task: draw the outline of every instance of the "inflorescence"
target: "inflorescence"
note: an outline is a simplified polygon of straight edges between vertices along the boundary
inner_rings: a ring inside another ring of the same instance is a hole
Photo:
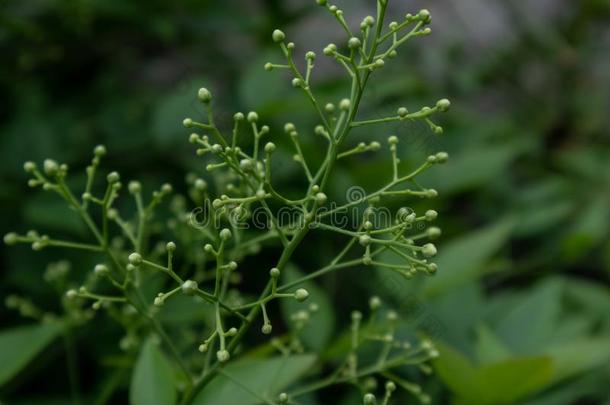
[[[135,206],[135,217],[126,219],[114,205],[124,187],[117,171],[106,174],[105,191],[98,195],[94,190],[105,146],[96,146],[83,191],[78,196],[65,184],[69,166],[47,159],[41,167],[29,161],[23,167],[31,176],[28,185],[59,194],[87,226],[91,234],[90,242],[63,241],[31,230],[23,235],[8,233],[4,238],[5,244],[29,243],[35,251],[50,247],[78,249],[98,254],[100,261],[83,284],[65,289],[64,298],[83,319],[92,319],[92,311],[104,309],[125,328],[126,334],[120,345],[125,351],[135,347],[151,330],[160,338],[185,376],[184,398],[192,398],[235,353],[247,330],[255,324],[265,336],[274,333],[266,308],[279,298],[307,302],[310,294],[300,284],[348,267],[371,266],[399,273],[409,279],[420,274],[433,275],[438,270],[433,260],[438,248],[431,242],[441,234],[439,227],[418,225],[434,222],[439,214],[433,210],[417,213],[407,209],[397,210],[395,222],[379,227],[375,220],[375,207],[388,198],[436,198],[438,191],[420,186],[415,177],[428,169],[449,159],[444,151],[429,156],[417,167],[404,173],[398,154],[399,137],[392,135],[387,138],[387,148],[393,176],[377,189],[343,203],[331,202],[325,191],[338,161],[365,153],[378,153],[384,148],[380,139],[350,145],[349,134],[355,128],[391,122],[422,120],[434,134],[442,134],[444,129],[432,120],[451,106],[446,98],[413,111],[399,105],[394,115],[376,119],[359,118],[359,110],[368,82],[397,55],[400,47],[410,40],[430,34],[430,13],[425,9],[388,24],[384,22],[388,0],[377,0],[377,17],[366,16],[357,31],[351,31],[342,10],[324,0],[317,0],[338,22],[346,36],[342,44],[329,44],[321,52],[343,68],[352,82],[348,97],[323,103],[313,94],[312,81],[317,53],[305,51],[305,72],[296,67],[296,46],[278,29],[271,36],[285,62],[264,64],[265,71],[286,70],[292,75],[291,84],[310,101],[318,122],[314,128],[298,128],[290,122],[278,131],[263,123],[257,112],[236,113],[228,136],[214,122],[212,91],[202,87],[196,95],[207,115],[206,123],[185,118],[182,125],[195,131],[188,137],[198,156],[208,158],[206,171],[217,177],[215,188],[193,173],[188,176],[190,204],[184,196],[174,196],[169,204],[173,217],[164,224],[176,237],[175,241],[152,245],[166,235],[155,216],[156,209],[172,192],[172,185],[166,184],[146,198],[141,183],[130,180],[126,186]],[[381,323],[379,314],[380,300],[374,297],[371,301],[371,321],[365,325],[360,312],[352,313],[352,343],[349,355],[325,384],[355,383],[364,391],[363,404],[387,403],[398,386],[425,402],[429,400],[420,387],[391,372],[393,368],[406,364],[417,364],[423,370],[430,371],[425,362],[439,355],[429,340],[416,347],[396,339],[397,313],[389,311]],[[166,303],[179,295],[186,295],[212,308],[211,326],[198,343],[198,350],[205,354],[205,372],[196,374],[192,364],[184,359],[184,349],[177,348],[157,316]],[[302,279],[281,284],[281,275],[308,232],[332,232],[346,240],[344,246],[326,266],[309,272]],[[271,161],[277,148],[273,138],[287,137],[294,150],[294,159],[308,185],[299,199],[285,197],[274,185]],[[247,301],[232,287],[240,282],[239,265],[246,255],[256,254],[264,244],[275,242],[284,248],[271,269],[248,269],[269,279],[257,298]],[[297,336],[317,310],[317,303],[310,303],[292,316],[294,333],[287,342],[274,337],[271,342],[284,356],[304,349]],[[262,209],[270,220],[269,228],[256,234],[235,226],[235,218],[246,222],[254,208]],[[300,139],[316,135],[324,139],[326,150],[324,161],[316,166],[303,150]],[[334,226],[331,217],[353,207],[364,207],[359,224],[352,229]],[[168,284],[149,301],[142,292],[142,281],[153,272],[167,276]],[[365,341],[381,345],[379,359],[373,365],[359,365],[358,350]],[[219,219],[194,228],[188,205],[202,205],[210,201],[210,217]],[[28,301],[13,295],[6,304],[38,319],[44,315]],[[298,226],[281,223],[276,216],[278,206],[296,208],[300,213]],[[65,279],[69,266],[65,263],[49,268],[48,280]],[[269,401],[284,404],[310,390],[307,386]],[[376,389],[375,376],[387,380],[380,403],[372,391]],[[386,262],[387,254],[395,255],[399,261]],[[84,302],[92,302],[91,309],[85,309]],[[215,353],[215,361],[207,354]]]

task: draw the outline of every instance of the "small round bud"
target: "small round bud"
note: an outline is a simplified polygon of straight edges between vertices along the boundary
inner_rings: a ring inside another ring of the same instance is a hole
[[[272,331],[272,325],[270,324],[264,324],[261,329],[261,332],[264,334],[270,334]]]
[[[431,155],[427,157],[427,162],[430,163],[437,163],[437,157],[435,155]]]
[[[212,99],[212,95],[210,91],[206,88],[200,88],[198,91],[198,99],[204,103],[209,103]]]
[[[200,139],[198,134],[194,133],[191,133],[189,136],[189,142],[193,144],[197,142]]]
[[[376,151],[380,149],[381,145],[379,142],[376,141],[372,141],[369,146],[372,151]]]
[[[236,121],[241,121],[245,119],[244,113],[238,112],[234,114],[233,119]]]
[[[374,62],[375,68],[381,68],[385,66],[385,61],[382,59],[378,59]]]
[[[389,322],[395,322],[397,319],[398,321],[398,314],[394,311],[389,311],[386,316]],[[393,340],[393,339],[390,334],[390,341]]]
[[[98,277],[102,277],[108,274],[109,272],[109,270],[107,266],[103,264],[97,264],[94,268],[94,274]]]
[[[227,228],[225,228],[220,231],[220,238],[225,241],[229,240],[230,239],[232,235],[231,231]]]
[[[272,268],[269,273],[271,278],[279,278],[280,274],[280,270],[277,268]]]
[[[297,130],[294,124],[289,122],[284,125],[284,129],[285,133],[289,134]]]
[[[422,246],[422,253],[427,257],[432,257],[436,255],[437,254],[437,250],[434,244],[430,243],[428,243]]]
[[[438,215],[437,211],[433,210],[429,210],[425,212],[425,217],[427,221],[431,221],[435,220],[438,216]]]
[[[392,392],[396,390],[396,386],[394,382],[390,381],[388,381],[385,386],[385,388],[388,392]]]
[[[325,6],[327,4],[327,0],[316,0],[316,3],[321,6]]]
[[[330,56],[334,54],[337,50],[337,48],[335,44],[331,43],[324,48],[323,52],[325,55]]]
[[[359,311],[354,311],[351,313],[351,317],[352,321],[357,322],[359,322],[362,318],[362,313]]]
[[[280,393],[278,397],[278,401],[279,401],[281,405],[283,405],[287,403],[289,398],[287,394],[285,393]],[[321,0],[318,0],[318,4],[320,1]]]
[[[426,234],[428,238],[433,239],[438,238],[441,234],[442,232],[440,228],[436,227],[431,227],[426,230]]]
[[[35,169],[36,171],[36,165],[35,163],[31,161],[28,161],[24,163],[23,167],[26,173],[32,173]]]
[[[394,145],[398,144],[399,141],[397,137],[393,135],[388,138],[388,142],[390,145]]]
[[[169,252],[174,252],[176,249],[176,244],[173,242],[171,241],[166,244],[166,250]]]
[[[296,300],[300,302],[302,302],[306,300],[309,296],[309,292],[305,289],[303,288],[299,288],[301,289],[297,289],[294,294]]]
[[[198,350],[202,353],[203,353],[207,352],[209,348],[208,344],[204,343],[200,345],[199,344]]]
[[[153,304],[158,307],[163,306],[164,302],[164,300],[163,296],[159,296],[155,297]]]
[[[51,159],[46,159],[43,163],[43,168],[45,173],[50,176],[56,175],[59,169],[59,166],[56,161],[55,161]]]
[[[304,86],[303,85],[303,81],[299,78],[293,78],[291,84],[292,82],[292,86],[296,88]]]
[[[363,23],[368,26],[370,27],[374,25],[375,21],[375,18],[369,15],[363,19]]]
[[[207,183],[205,180],[198,178],[200,179],[195,180],[194,184],[194,188],[198,191],[205,191],[207,188]]]
[[[264,69],[267,71],[272,71],[274,67],[272,63],[267,62],[267,63],[264,64]]]
[[[237,328],[233,327],[230,328],[230,329],[226,331],[225,336],[227,336],[231,337],[236,335],[238,331],[237,332]]]
[[[349,99],[345,98],[341,100],[339,104],[339,108],[344,111],[348,111],[349,110],[351,106],[351,102]]]
[[[138,253],[136,252],[129,254],[128,259],[129,263],[133,265],[134,266],[139,266],[142,262],[142,256]]]
[[[192,280],[187,280],[182,284],[181,288],[183,293],[187,295],[195,295],[198,289],[198,284],[196,281]]]
[[[75,289],[71,289],[66,292],[66,297],[71,300],[72,300],[78,297],[78,293]]]
[[[437,101],[436,106],[439,111],[444,112],[448,111],[451,105],[450,101],[447,99],[442,99]]]
[[[429,23],[431,20],[431,16],[430,12],[426,9],[423,9],[419,11],[418,16],[422,22],[427,23]]]
[[[332,103],[327,103],[325,106],[325,111],[328,113],[333,113],[335,110],[335,105]]]
[[[380,298],[378,296],[374,296],[370,298],[369,302],[369,306],[371,310],[375,310],[381,307],[382,303]]]
[[[434,198],[438,196],[438,192],[434,189],[430,189],[426,191],[426,197],[429,198]]]
[[[247,118],[248,122],[253,123],[258,121],[258,117],[259,118],[257,113],[253,111],[252,111],[248,113]]]
[[[184,127],[189,128],[193,126],[193,120],[190,118],[185,118],[183,121],[183,126],[186,126]]]
[[[275,30],[274,30],[272,34],[272,38],[274,42],[281,42],[285,39],[285,35],[281,30],[277,29]]]
[[[447,152],[440,152],[436,154],[436,158],[438,163],[445,163],[449,158],[449,156]]]
[[[212,245],[211,244],[208,244],[204,245],[204,251],[208,253],[212,253],[214,249]]]
[[[320,205],[324,205],[326,203],[327,199],[327,195],[321,192],[320,192],[315,195],[315,199],[316,203]]]
[[[355,37],[351,37],[348,41],[348,48],[353,49],[357,49],[361,47],[361,42],[359,38]]]
[[[108,183],[112,184],[117,183],[120,179],[120,175],[116,172],[112,172],[107,175],[107,179]]]
[[[137,181],[130,181],[128,185],[128,189],[131,194],[136,194],[140,192],[141,192],[141,183]]]
[[[268,142],[265,146],[265,148],[264,149],[266,153],[271,153],[275,151],[276,147],[276,145],[272,142]]]
[[[435,274],[437,272],[438,268],[437,264],[435,263],[431,263],[427,265],[428,272],[431,274]]]
[[[392,21],[389,25],[389,29],[393,31],[397,29],[398,27],[398,23],[396,21]]]
[[[364,395],[363,400],[363,404],[366,405],[376,405],[377,402],[376,399],[375,395],[371,393],[368,393]]]
[[[370,236],[365,234],[366,235],[362,235],[359,237],[359,241],[360,245],[365,246],[371,245],[372,241]]]
[[[94,155],[97,157],[102,157],[102,156],[106,155],[107,152],[105,146],[103,145],[97,145],[94,149]]]
[[[258,189],[255,195],[258,199],[262,199],[266,198],[267,194],[263,189]]]
[[[398,108],[397,113],[399,117],[404,118],[408,115],[408,111],[407,108],[403,107],[399,107],[401,108]]]
[[[216,354],[217,358],[219,362],[223,363],[229,360],[230,356],[229,352],[226,350],[219,350]]]
[[[312,61],[315,60],[316,56],[315,52],[312,51],[308,51],[305,56],[306,58],[307,59]]]
[[[16,244],[18,241],[18,236],[16,233],[12,232],[5,234],[3,239],[5,244],[10,246]]]

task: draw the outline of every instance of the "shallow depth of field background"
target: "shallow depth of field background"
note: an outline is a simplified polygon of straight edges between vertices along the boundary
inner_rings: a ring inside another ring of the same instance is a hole
[[[433,281],[388,279],[388,273],[369,268],[350,269],[319,281],[333,301],[335,323],[322,333],[328,344],[346,327],[351,309],[365,309],[369,295],[376,294],[398,309],[410,329],[425,331],[441,342],[446,353],[458,352],[471,359],[474,368],[501,363],[503,376],[486,380],[490,392],[518,391],[518,381],[534,381],[535,386],[516,402],[531,404],[597,404],[607,400],[610,381],[610,90],[610,0],[493,0],[409,1],[391,0],[390,13],[398,18],[423,6],[431,9],[433,35],[410,42],[373,80],[360,116],[374,118],[405,104],[411,111],[447,96],[454,107],[440,119],[446,133],[439,138],[421,124],[394,124],[354,133],[353,142],[399,136],[403,171],[431,153],[446,149],[451,157],[449,163],[426,174],[421,182],[438,190],[441,197],[431,203],[418,201],[395,202],[418,210],[433,208],[439,212],[439,274]],[[32,229],[79,238],[87,236],[84,228],[56,197],[27,188],[22,162],[50,157],[69,164],[74,177],[83,177],[94,146],[103,142],[110,152],[102,167],[119,171],[124,179],[141,178],[147,190],[169,180],[177,190],[185,190],[184,176],[189,170],[203,175],[206,161],[196,158],[181,119],[202,117],[195,91],[203,85],[213,90],[219,122],[227,124],[234,111],[256,110],[272,129],[271,139],[289,152],[281,128],[287,120],[300,124],[307,154],[321,153],[321,140],[314,138],[311,108],[282,72],[264,72],[263,63],[282,61],[269,36],[273,28],[282,28],[301,54],[310,49],[319,54],[313,87],[322,101],[337,101],[348,92],[343,72],[320,52],[326,44],[346,40],[335,21],[311,0],[205,1],[33,1],[0,2],[0,231]],[[57,308],[58,299],[41,278],[47,263],[65,256],[51,248],[35,255],[28,246],[1,247],[0,297],[15,292],[31,297],[40,307]],[[46,351],[31,369],[0,391],[8,403],[61,403],[70,393],[64,377],[64,356],[59,345]],[[389,153],[383,152],[343,161],[333,178],[328,195],[341,200],[346,188],[355,183],[370,191],[390,172]],[[83,385],[91,393],[106,370],[92,360],[118,350],[119,331],[108,319],[97,326],[105,331],[99,338],[92,323],[79,339]],[[420,379],[436,403],[447,403],[451,397],[477,395],[477,381],[462,381],[462,371],[440,363],[438,377]],[[328,235],[308,239],[295,256],[295,263],[305,273],[323,265],[337,247]],[[299,167],[288,159],[278,161],[276,181],[284,191],[298,185]],[[373,1],[337,1],[353,25],[374,12]],[[355,403],[348,390],[328,391],[319,403]],[[0,312],[2,328],[27,322],[3,308]],[[74,276],[90,271],[91,262],[72,261]],[[265,263],[278,256],[276,248],[261,251]],[[242,271],[265,277],[255,261]],[[525,367],[517,358],[537,358]]]

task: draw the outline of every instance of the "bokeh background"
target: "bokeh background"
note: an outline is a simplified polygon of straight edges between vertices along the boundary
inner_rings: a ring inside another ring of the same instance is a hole
[[[335,311],[320,334],[325,345],[347,324],[350,310],[365,307],[369,296],[375,293],[397,308],[412,330],[425,331],[439,341],[444,355],[436,365],[437,377],[411,376],[422,383],[437,404],[459,397],[488,403],[567,404],[598,404],[608,400],[610,377],[610,94],[610,2],[606,0],[482,0],[410,1],[392,0],[389,13],[397,19],[424,6],[431,10],[433,35],[409,43],[372,83],[361,114],[378,117],[402,104],[413,110],[448,96],[453,109],[441,118],[445,133],[439,138],[421,123],[388,125],[354,135],[353,140],[385,140],[389,134],[399,134],[402,166],[411,167],[433,152],[448,150],[451,162],[428,173],[420,181],[440,192],[432,207],[440,213],[439,275],[432,280],[399,280],[373,269],[321,279]],[[152,187],[168,181],[185,191],[185,172],[204,174],[205,162],[195,157],[181,119],[202,115],[194,95],[201,85],[213,90],[220,124],[229,122],[233,112],[255,110],[275,131],[273,141],[287,147],[280,129],[287,120],[312,129],[315,124],[308,104],[283,74],[264,72],[263,63],[282,59],[270,40],[270,31],[280,26],[303,53],[310,49],[319,53],[313,86],[322,101],[337,101],[348,92],[343,72],[320,52],[326,44],[345,40],[334,20],[309,0],[251,0],[245,1],[5,0],[0,3],[0,230],[23,232],[31,228],[79,237],[85,230],[57,198],[27,187],[22,162],[52,158],[69,164],[77,182],[82,180],[94,146],[103,142],[110,151],[104,165]],[[41,307],[56,308],[58,297],[41,279],[47,263],[65,256],[56,250],[34,255],[28,247],[1,248],[0,296],[16,292],[30,297]],[[70,392],[65,378],[65,355],[58,344],[0,392],[8,403],[64,403]],[[390,171],[388,155],[380,153],[343,163],[332,180],[330,196],[342,200],[345,189],[354,183],[370,191]],[[111,352],[119,335],[109,324],[102,335],[84,332],[77,344],[86,393],[95,394],[107,369],[93,365],[94,359]],[[320,267],[333,253],[334,240],[311,237],[294,258],[303,272]],[[374,1],[336,1],[353,25],[374,11]],[[277,181],[288,189],[298,182],[299,168],[288,159],[279,162]],[[309,399],[314,403],[359,403],[347,390]],[[3,308],[0,312],[3,329],[26,321]],[[306,153],[315,154],[321,143],[312,136],[304,138]],[[73,269],[89,268],[90,263],[75,257]],[[121,403],[129,377],[113,396]],[[479,371],[479,377],[463,378],[470,369]],[[429,206],[413,200],[415,210]],[[277,250],[262,251],[272,260]]]

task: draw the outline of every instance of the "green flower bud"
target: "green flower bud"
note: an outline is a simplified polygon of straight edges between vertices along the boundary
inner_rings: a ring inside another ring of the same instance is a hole
[[[449,156],[447,152],[440,152],[436,154],[436,158],[438,163],[445,163],[449,158]]]
[[[277,268],[272,268],[269,273],[271,278],[279,278],[280,274],[280,270]]]
[[[439,111],[444,112],[448,111],[451,105],[450,101],[447,99],[442,99],[437,101],[436,106]]]
[[[267,71],[272,71],[273,69],[274,68],[272,63],[271,63],[268,62],[264,64],[264,69]]]
[[[296,88],[301,87],[302,87],[303,83],[303,81],[299,78],[295,78],[293,79],[292,80],[292,86]]]
[[[370,236],[365,234],[366,235],[362,235],[359,237],[359,241],[360,245],[365,246],[371,245],[372,241]]]
[[[297,301],[302,302],[306,300],[309,296],[309,292],[305,289],[304,288],[300,288],[295,291],[294,296]]]
[[[248,113],[247,118],[248,122],[253,123],[258,121],[258,117],[259,118],[257,113],[253,111],[252,111]]]
[[[431,221],[435,220],[438,216],[438,215],[437,211],[433,210],[429,210],[425,212],[425,217],[427,221]]]
[[[390,145],[394,145],[398,144],[399,141],[397,136],[396,136],[393,135],[388,138],[388,142]]]
[[[232,235],[231,231],[227,228],[225,228],[220,231],[220,238],[225,241],[229,240],[230,239]]]
[[[369,305],[370,309],[374,311],[381,307],[382,303],[380,298],[377,296],[372,296],[369,301]]]
[[[323,49],[323,53],[328,56],[330,56],[334,54],[337,50],[337,48],[335,44],[332,43],[328,45]]]
[[[373,26],[375,22],[375,18],[369,15],[370,16],[366,16],[363,20],[363,23],[368,26],[371,27]]]
[[[128,189],[131,194],[136,194],[141,192],[141,183],[137,181],[130,181],[128,185]]]
[[[35,171],[37,166],[36,165],[35,163],[31,161],[28,161],[24,163],[23,167],[26,173],[31,173]]]
[[[18,236],[16,233],[12,232],[5,234],[3,241],[4,240],[5,245],[15,245],[18,241]]]
[[[404,118],[408,115],[408,111],[407,108],[403,107],[399,107],[397,111],[397,115],[402,118]]]
[[[281,42],[285,39],[285,35],[281,30],[277,29],[273,31],[272,36],[273,41],[277,43],[277,42]]]
[[[326,194],[320,192],[316,194],[315,197],[316,202],[320,205],[324,205],[326,203],[327,199],[327,198]]]
[[[328,113],[333,113],[335,110],[335,105],[332,103],[327,103],[325,106],[325,111]]]
[[[98,158],[103,156],[106,155],[107,151],[104,145],[97,145],[94,149],[94,155]]]
[[[103,264],[97,264],[94,268],[94,274],[99,277],[101,277],[106,276],[109,272],[109,270],[107,266]]]
[[[442,232],[440,228],[436,227],[431,227],[426,230],[426,234],[428,238],[433,239],[438,238],[441,234]]]
[[[288,403],[288,399],[289,399],[288,395],[285,393],[280,393],[278,397],[278,402],[279,400],[280,405],[284,405]],[[318,2],[319,4],[320,2],[321,1],[326,1],[324,0],[317,0]]]
[[[169,252],[174,252],[176,249],[176,244],[173,242],[171,241],[166,244],[166,250]]]
[[[199,178],[199,179],[196,180],[194,184],[194,187],[196,190],[201,192],[206,190],[207,188],[207,182],[204,180]]]
[[[379,142],[376,141],[372,141],[369,146],[372,151],[376,151],[380,149],[381,145]]]
[[[219,362],[223,363],[229,360],[230,356],[229,352],[226,350],[220,350],[218,351],[217,351],[216,355]]]
[[[426,197],[429,198],[434,198],[438,196],[438,192],[434,189],[430,189],[426,191]]]
[[[73,300],[77,298],[78,297],[78,293],[75,289],[71,289],[66,292],[66,297],[71,300]]]
[[[377,402],[376,399],[375,395],[371,393],[368,393],[364,395],[363,400],[363,404],[366,405],[376,405]]]
[[[345,98],[341,100],[339,104],[339,108],[344,111],[348,111],[349,110],[351,106],[351,102],[349,99]]]
[[[394,382],[390,381],[388,381],[385,386],[386,391],[390,392],[390,393],[396,390],[396,386]]]
[[[241,121],[245,119],[244,113],[238,112],[236,113],[235,113],[233,117],[235,121]]]
[[[120,176],[116,171],[112,172],[107,175],[107,179],[108,183],[112,184],[116,183],[120,180]]]
[[[316,0],[316,3],[321,6],[325,6],[327,4],[327,0]]]
[[[431,22],[431,16],[430,12],[426,9],[423,9],[419,11],[418,16],[421,21],[427,24]]]
[[[272,325],[270,324],[264,324],[261,329],[261,332],[264,334],[271,334],[272,330]]]
[[[183,126],[186,126],[184,127],[189,128],[193,126],[193,120],[190,118],[185,118],[183,121]]]
[[[227,336],[231,337],[236,335],[238,331],[237,332],[237,328],[233,327],[231,327],[227,332],[226,330],[225,336]]]
[[[54,176],[58,172],[59,168],[59,166],[56,161],[55,161],[51,159],[46,159],[43,163],[43,168],[45,173],[50,176]]]
[[[204,103],[209,103],[212,99],[212,95],[210,91],[206,88],[200,88],[198,91],[198,99]]]
[[[437,254],[437,250],[434,244],[430,243],[428,243],[422,246],[422,253],[427,257],[432,257],[436,255]]]
[[[192,280],[187,280],[182,284],[181,288],[183,293],[186,295],[192,296],[196,294],[198,289],[198,284],[196,281]]]
[[[143,260],[141,255],[138,253],[136,252],[129,254],[128,259],[129,263],[136,267],[140,265],[141,264]]]
[[[361,43],[360,39],[356,37],[351,37],[348,41],[348,48],[351,49],[356,49],[360,48],[362,44]]]
[[[294,124],[289,122],[284,125],[284,129],[285,133],[289,134],[297,130]]]
[[[315,52],[312,51],[308,51],[305,56],[306,58],[307,59],[312,61],[315,60],[316,56]]]

